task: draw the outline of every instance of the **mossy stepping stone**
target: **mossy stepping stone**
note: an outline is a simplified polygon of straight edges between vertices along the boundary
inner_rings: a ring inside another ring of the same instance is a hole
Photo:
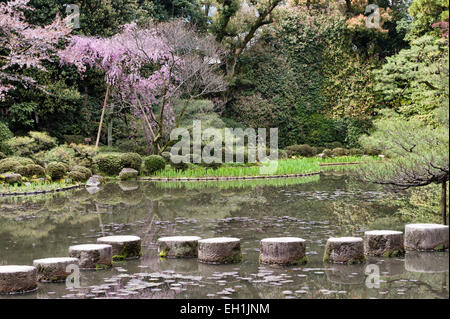
[[[364,233],[364,251],[365,255],[370,256],[395,257],[402,256],[404,253],[403,236],[403,232],[399,231],[387,230],[374,230],[372,231],[368,231]]]
[[[404,246],[407,251],[441,251],[449,248],[449,226],[438,224],[407,224],[405,227],[405,233]]]
[[[159,238],[157,242],[158,248],[158,253],[160,257],[177,258],[196,258],[198,254],[198,242],[201,238],[197,236],[173,236],[171,237],[165,237]]]
[[[220,237],[216,238],[203,239],[198,241],[198,261],[202,263],[220,264],[237,263],[242,261],[242,257],[239,238],[225,237]]]
[[[24,293],[28,292],[33,291],[37,288],[37,270],[34,266],[12,265],[8,265],[6,266],[0,266],[0,294],[9,294]]]
[[[261,240],[260,245],[260,262],[263,264],[269,264],[292,265],[303,264],[307,262],[305,243],[305,240],[300,238],[294,237],[281,237],[277,238],[269,238]]]
[[[98,238],[97,241],[98,244],[107,244],[112,246],[112,252],[113,260],[117,260],[132,259],[138,258],[142,255],[141,250],[141,238],[137,236],[127,235],[122,236],[110,236]]]
[[[47,282],[54,282],[63,281],[70,275],[71,271],[67,272],[67,266],[72,265],[79,266],[79,261],[77,258],[69,257],[57,257],[53,258],[49,258],[39,259],[33,261],[33,266],[37,268],[38,274],[38,281]]]
[[[363,243],[363,239],[359,237],[340,237],[338,238],[329,238],[327,241],[324,254],[323,261],[328,263],[349,264],[363,263],[365,260]]]
[[[82,245],[77,245],[69,247],[69,257],[79,258],[79,265],[81,269],[86,269],[97,270],[110,268],[112,265],[112,246],[108,244],[84,244]]]

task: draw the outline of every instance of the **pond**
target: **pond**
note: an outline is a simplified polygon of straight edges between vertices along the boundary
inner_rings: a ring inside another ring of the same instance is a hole
[[[136,182],[108,183],[93,195],[83,188],[65,193],[36,197],[0,199],[0,265],[32,264],[33,259],[61,256],[66,256],[70,245],[96,242],[96,238],[109,235],[136,235],[142,237],[143,255],[140,259],[114,263],[113,269],[81,272],[81,288],[67,288],[65,283],[40,283],[37,291],[22,295],[0,296],[0,298],[202,298],[448,298],[449,274],[448,252],[422,254],[408,254],[403,258],[371,258],[363,265],[326,265],[322,261],[326,240],[333,236],[362,236],[365,230],[376,229],[404,230],[404,222],[395,216],[396,208],[389,199],[394,195],[390,189],[360,182],[342,173],[327,173],[319,176],[297,179],[279,179],[270,181],[210,182],[187,183],[183,182]],[[193,235],[204,237],[237,237],[241,239],[243,263],[228,265],[199,264],[196,259],[160,259],[157,255],[156,241],[160,236]],[[262,238],[293,236],[305,239],[309,261],[306,265],[289,267],[259,266],[259,243]],[[366,266],[375,264],[380,274],[379,288],[366,285]],[[394,196],[407,196],[400,193]]]

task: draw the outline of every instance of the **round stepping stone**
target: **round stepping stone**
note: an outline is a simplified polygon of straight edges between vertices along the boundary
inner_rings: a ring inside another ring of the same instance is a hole
[[[361,263],[365,261],[363,239],[359,237],[342,237],[338,238],[329,238],[326,244],[323,260],[324,262],[335,263],[348,264],[352,264]]]
[[[170,237],[165,237],[159,238],[157,242],[158,246],[158,252],[160,257],[177,258],[193,258],[197,257],[198,253],[198,242],[201,238],[197,236],[174,236]]]
[[[269,264],[292,265],[303,264],[307,262],[307,258],[305,254],[306,250],[305,245],[305,240],[300,238],[292,237],[282,237],[278,238],[269,238],[261,240],[260,245],[261,248],[260,261],[263,264]]]
[[[10,265],[6,266],[0,266],[0,294],[8,294],[23,293],[32,291],[37,288],[37,269],[32,266],[27,266]]]
[[[445,252],[426,252],[410,251],[406,253],[404,266],[406,271],[410,272],[425,273],[443,273],[449,271],[449,254]]]
[[[438,224],[407,224],[405,227],[405,236],[404,245],[406,250],[429,251],[441,251],[447,249],[449,246],[449,226],[442,225]]]
[[[85,244],[81,245],[77,245],[69,247],[69,257],[79,258],[79,265],[81,269],[104,269],[108,268],[112,266],[112,246],[105,244]]]
[[[33,261],[33,266],[36,267],[38,274],[38,281],[49,282],[54,282],[63,281],[69,276],[71,272],[66,272],[67,266],[73,264],[78,266],[80,261],[76,258],[66,257],[59,257],[57,258],[50,258],[38,259]]]
[[[235,263],[242,261],[242,256],[240,246],[240,239],[236,238],[226,237],[220,237],[216,238],[203,239],[198,241],[198,261],[204,263],[220,264]]]
[[[122,260],[129,259],[138,258],[142,255],[141,248],[141,238],[137,236],[124,235],[126,236],[110,236],[98,238],[97,241],[98,244],[107,244],[112,246],[112,256],[113,260]]]
[[[368,231],[364,233],[364,251],[365,255],[371,256],[394,257],[401,256],[404,254],[403,235],[402,231],[382,230],[376,230],[372,231]]]

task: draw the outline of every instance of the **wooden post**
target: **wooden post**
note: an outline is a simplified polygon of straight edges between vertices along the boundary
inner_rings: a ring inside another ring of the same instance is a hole
[[[97,153],[98,145],[99,143],[102,126],[103,121],[107,103],[109,94],[110,87],[111,86],[107,85],[103,107],[103,108],[100,121],[97,137],[95,147],[95,151],[93,152]]]
[[[447,224],[446,221],[447,201],[446,191],[447,187],[447,181],[443,181],[442,183],[442,187],[441,204],[441,209],[442,213],[443,223],[445,225]]]

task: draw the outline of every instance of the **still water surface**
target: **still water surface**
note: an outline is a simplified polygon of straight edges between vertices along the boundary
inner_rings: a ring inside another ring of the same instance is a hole
[[[115,263],[111,270],[81,272],[81,288],[67,288],[65,283],[40,283],[37,291],[23,295],[4,296],[0,298],[211,298],[449,298],[449,252],[437,253],[408,254],[403,258],[370,258],[365,265],[324,265],[322,259],[326,239],[332,236],[362,236],[364,231],[371,229],[403,230],[404,224],[395,216],[396,208],[388,199],[393,191],[374,185],[362,183],[342,174],[327,174],[302,180],[296,179],[211,183],[158,183],[142,182],[110,183],[94,194],[82,189],[60,194],[37,197],[0,199],[0,265],[32,264],[33,259],[66,256],[69,245],[97,242],[96,238],[109,235],[139,235],[143,241],[143,255],[141,259]],[[209,265],[197,263],[197,259],[161,259],[157,257],[156,241],[160,236],[195,235],[205,238],[224,236],[241,238],[243,263],[231,265]],[[260,239],[279,236],[292,236],[304,238],[307,242],[308,265],[287,267],[262,266],[258,263]],[[368,264],[375,264],[380,273],[379,287],[366,287]]]

